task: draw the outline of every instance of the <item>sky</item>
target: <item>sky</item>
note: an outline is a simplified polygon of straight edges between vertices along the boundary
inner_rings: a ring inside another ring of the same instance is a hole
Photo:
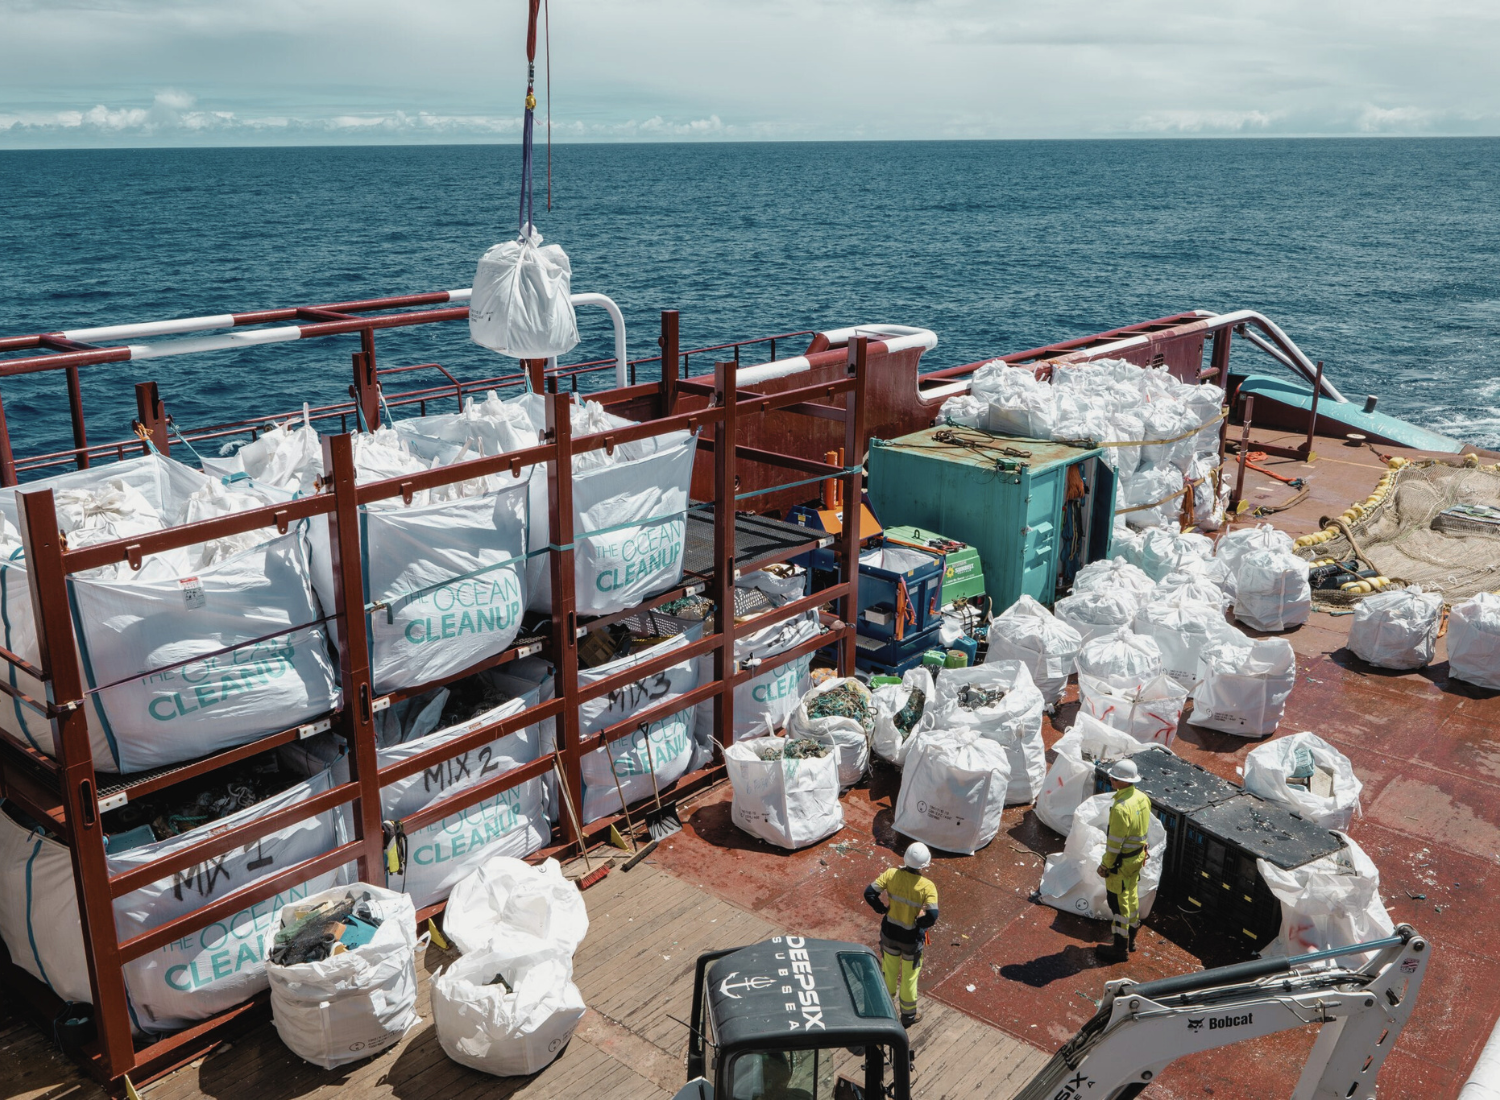
[[[552,137],[557,141],[988,139],[1196,136],[1500,135],[1500,4],[1493,0],[949,0],[550,0]],[[524,0],[0,0],[0,149],[51,147],[507,142],[518,138],[524,85]]]

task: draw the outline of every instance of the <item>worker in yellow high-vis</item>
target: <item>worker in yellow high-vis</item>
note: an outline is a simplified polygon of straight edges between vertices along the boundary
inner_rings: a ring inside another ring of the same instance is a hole
[[[923,874],[931,865],[931,853],[923,843],[914,842],[905,850],[903,867],[886,869],[865,889],[864,897],[873,909],[883,917],[880,930],[882,969],[889,994],[899,1003],[901,1023],[909,1029],[918,1019],[918,982],[928,930],[936,924],[939,915],[937,887]]]
[[[1107,899],[1112,915],[1112,942],[1108,948],[1101,946],[1096,953],[1112,961],[1124,961],[1135,948],[1139,922],[1138,897],[1139,876],[1147,858],[1147,836],[1151,815],[1150,799],[1135,787],[1140,778],[1139,770],[1134,761],[1126,757],[1109,766],[1108,775],[1115,792],[1109,814],[1105,854],[1097,872],[1106,882]]]

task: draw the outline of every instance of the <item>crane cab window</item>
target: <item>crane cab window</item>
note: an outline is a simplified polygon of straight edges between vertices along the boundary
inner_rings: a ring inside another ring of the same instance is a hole
[[[856,1014],[863,1018],[894,1018],[894,1010],[885,986],[884,979],[874,958],[869,953],[841,952],[837,957]]]
[[[745,1052],[736,1056],[730,1068],[730,1100],[832,1100],[837,1079],[841,1072],[851,1076],[859,1072],[863,1064],[862,1058],[842,1049],[811,1049],[807,1050]]]

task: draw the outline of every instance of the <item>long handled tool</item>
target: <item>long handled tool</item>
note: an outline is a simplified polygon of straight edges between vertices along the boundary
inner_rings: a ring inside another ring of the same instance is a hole
[[[641,732],[645,745],[655,802],[655,809],[646,809],[646,822],[648,833],[653,841],[659,841],[682,831],[683,827],[677,812],[676,803],[664,806],[661,799],[655,773],[654,761],[649,738],[649,726],[642,723]]]
[[[607,744],[605,749],[627,826],[627,834],[632,854],[638,850],[635,840],[633,823],[629,814],[626,801],[616,767],[614,755]],[[626,869],[633,864],[628,864]]]
[[[561,766],[560,751],[554,747],[553,757],[554,769],[556,773],[560,790],[578,841],[581,855],[585,864],[585,875],[579,879],[577,884],[580,891],[587,889],[601,880],[609,873],[610,866],[606,863],[596,870],[591,868],[587,852],[587,845],[566,778]]]

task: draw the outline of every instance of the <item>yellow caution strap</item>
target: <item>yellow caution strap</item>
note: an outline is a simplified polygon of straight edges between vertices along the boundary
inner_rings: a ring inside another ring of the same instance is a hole
[[[431,942],[442,950],[446,951],[451,949],[450,945],[436,925],[434,920],[429,919],[428,924],[428,931],[430,936]]]

